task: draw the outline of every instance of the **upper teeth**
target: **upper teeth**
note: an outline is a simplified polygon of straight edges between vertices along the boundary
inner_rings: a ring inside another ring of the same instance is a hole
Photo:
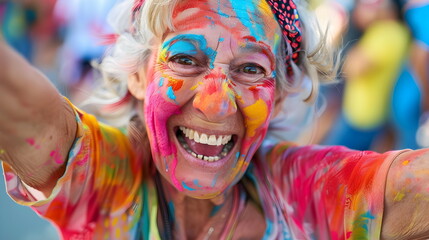
[[[195,130],[187,128],[182,126],[180,129],[184,134],[186,137],[198,143],[216,146],[225,145],[231,140],[232,136],[233,135],[222,135],[218,136],[214,135],[209,135],[202,133],[200,133]]]

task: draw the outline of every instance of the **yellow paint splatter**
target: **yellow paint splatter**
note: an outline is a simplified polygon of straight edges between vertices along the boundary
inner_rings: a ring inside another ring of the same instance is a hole
[[[0,155],[5,153],[5,150],[1,149],[0,150]]]
[[[398,202],[402,200],[405,196],[406,195],[402,192],[398,192],[395,197],[394,200],[394,201],[398,201]]]
[[[405,166],[409,164],[411,162],[408,160],[404,161],[403,160],[402,165],[404,165]]]
[[[161,49],[159,56],[159,58],[160,62],[165,63],[163,62],[167,62],[166,55],[167,57],[167,48],[163,48],[165,49]]]
[[[259,99],[253,104],[244,108],[243,111],[246,118],[245,124],[246,124],[247,129],[247,133],[249,137],[253,137],[256,133],[256,129],[260,127],[266,120],[268,116],[268,108],[266,103],[261,99]]]
[[[199,86],[203,84],[202,82],[198,82],[198,83],[190,88],[190,90],[194,90]]]

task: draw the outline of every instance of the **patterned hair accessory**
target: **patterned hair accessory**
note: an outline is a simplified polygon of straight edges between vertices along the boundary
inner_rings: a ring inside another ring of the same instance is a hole
[[[293,62],[298,63],[299,61],[299,55],[301,51],[301,41],[302,41],[300,20],[296,6],[293,0],[267,0],[267,2],[270,6],[272,11],[275,16],[282,31],[282,33],[287,42],[287,55],[286,59],[287,73],[289,76],[293,76],[293,72],[291,64],[291,56]]]

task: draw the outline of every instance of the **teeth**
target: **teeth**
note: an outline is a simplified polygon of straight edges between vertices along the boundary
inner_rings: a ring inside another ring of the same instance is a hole
[[[187,136],[189,139],[193,140],[194,138],[194,130],[191,130],[187,129],[187,133],[189,133],[189,137]]]
[[[183,132],[186,137],[196,142],[201,144],[205,144],[215,146],[225,145],[221,153],[217,156],[206,156],[199,154],[197,154],[191,150],[184,140],[182,140],[182,145],[185,147],[186,151],[196,158],[206,161],[210,162],[214,162],[219,160],[224,157],[229,153],[233,146],[230,142],[232,138],[232,135],[222,135],[218,136],[214,135],[208,135],[204,133],[199,133],[196,131],[182,126],[178,128]]]
[[[206,134],[202,134],[201,133],[200,138],[199,140],[201,144],[208,144],[208,136]]]
[[[220,146],[222,143],[222,136],[219,136],[219,137],[216,142],[216,146]]]
[[[194,139],[193,140],[198,143],[200,142],[200,138],[198,133],[196,130],[194,133]]]
[[[205,144],[215,146],[225,145],[232,139],[232,135],[217,136],[215,135],[209,135],[202,133],[201,134],[194,130],[186,128],[182,126],[178,129],[180,129],[186,137],[196,142],[201,144]]]
[[[228,143],[231,139],[232,136],[230,135],[226,136],[225,136],[222,141],[222,145],[224,145]]]
[[[212,146],[217,145],[216,142],[217,144],[216,137],[215,135],[211,135],[208,140],[207,144],[210,145],[214,145]]]

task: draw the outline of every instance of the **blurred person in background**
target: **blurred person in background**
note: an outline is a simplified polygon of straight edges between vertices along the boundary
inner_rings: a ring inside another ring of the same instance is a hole
[[[356,26],[363,31],[363,35],[354,47],[347,53],[343,67],[345,83],[343,97],[342,110],[331,131],[325,139],[324,144],[333,145],[344,145],[352,149],[363,150],[374,149],[377,139],[383,131],[389,112],[389,107],[393,86],[408,50],[410,35],[405,25],[401,20],[400,8],[393,2],[389,0],[358,0],[354,9],[352,18]]]
[[[429,56],[429,0],[396,0],[401,4],[405,20],[411,32],[413,39],[409,58],[402,70],[394,89],[392,101],[392,116],[396,137],[396,143],[394,147],[397,149],[408,148],[414,149],[429,146],[429,120]]]

